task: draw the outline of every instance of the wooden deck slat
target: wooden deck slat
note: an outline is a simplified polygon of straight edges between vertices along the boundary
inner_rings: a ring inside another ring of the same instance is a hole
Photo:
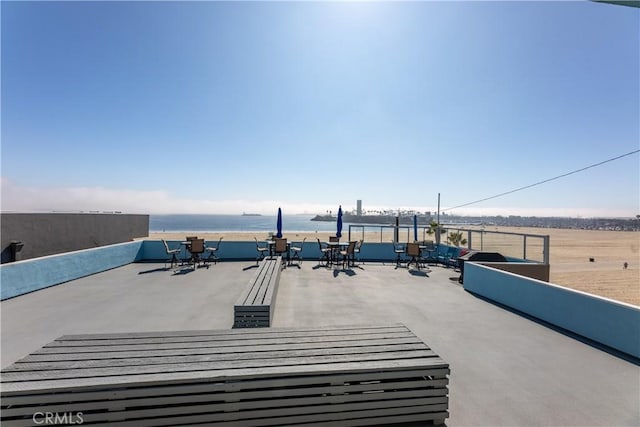
[[[232,361],[237,361],[239,357],[237,353],[232,354],[188,356],[180,356],[149,358],[141,357],[125,359],[107,359],[92,361],[63,361],[28,363],[19,363],[5,369],[5,373],[49,370],[75,370],[112,367],[127,367],[161,365],[168,366],[175,364],[194,364],[194,366],[205,363]],[[258,363],[275,359],[282,359],[284,364],[286,359],[297,359],[308,358],[308,363],[315,363],[312,357],[323,356],[340,356],[364,354],[371,355],[380,355],[394,352],[410,352],[418,350],[424,350],[420,357],[438,356],[432,351],[423,349],[415,345],[407,345],[390,348],[371,347],[357,348],[345,348],[340,351],[314,350],[290,352],[278,352],[258,354],[249,353],[240,355],[243,361],[254,361]]]
[[[202,412],[236,412],[260,409],[273,409],[294,406],[307,406],[325,404],[370,402],[375,399],[377,407],[390,406],[412,406],[416,404],[436,404],[447,403],[447,396],[442,394],[434,396],[434,391],[422,390],[391,390],[384,392],[377,392],[374,397],[369,393],[356,393],[332,395],[324,393],[311,396],[280,396],[250,400],[240,396],[241,400],[235,402],[231,401],[226,402],[219,397],[201,396],[184,396],[149,399],[140,399],[136,401],[120,401],[90,402],[83,404],[74,404],[38,407],[37,410],[43,412],[66,412],[91,411],[99,413],[94,416],[94,420],[102,420],[106,418],[99,411],[109,411],[113,418],[127,418],[160,417],[179,414],[188,414]],[[20,417],[32,415],[34,411],[33,407],[11,409],[3,409],[3,418]],[[111,409],[119,406],[125,409],[119,411]],[[91,422],[91,416],[84,421]],[[179,410],[174,407],[180,405]],[[127,414],[118,414],[125,411]]]
[[[271,376],[286,375],[291,376],[309,374],[310,366],[298,365],[297,366],[225,369],[220,369],[205,371],[178,372],[132,375],[116,375],[105,377],[62,379],[45,379],[15,382],[3,381],[1,384],[3,393],[39,390],[64,390],[76,387],[111,386],[116,387],[125,386],[133,384],[148,385],[158,382],[164,382],[192,380],[215,381],[224,381],[230,378],[262,378]],[[344,371],[359,372],[406,370],[425,369],[425,375],[432,375],[429,370],[436,369],[438,373],[443,372],[448,373],[448,365],[441,359],[435,358],[427,359],[408,359],[399,364],[392,361],[374,361],[354,363],[346,362],[313,365],[312,373],[339,374]]]
[[[180,349],[214,347],[231,346],[244,346],[248,348],[259,345],[277,345],[301,343],[327,343],[351,341],[353,336],[327,335],[291,337],[278,337],[240,338],[232,339],[228,338],[222,341],[212,340],[200,341],[202,340],[151,344],[147,343],[112,345],[107,344],[99,345],[91,345],[91,341],[87,341],[85,346],[80,345],[68,346],[52,343],[33,353],[33,354],[93,352],[155,350],[162,349]],[[362,334],[357,337],[358,340],[404,338],[415,338],[411,332],[403,332]]]
[[[323,423],[318,425],[334,426],[341,425],[349,426],[362,425],[379,425],[381,420],[387,419],[386,423],[395,423],[404,417],[411,417],[424,421],[444,418],[448,416],[448,404],[421,405],[402,407],[376,408],[365,404],[358,405],[335,404],[328,406],[313,406],[313,410],[325,410],[325,412],[297,413],[292,410],[271,411],[267,410],[253,411],[259,418],[253,417],[243,417],[238,413],[231,412],[225,413],[186,415],[179,415],[171,417],[148,419],[136,419],[132,421],[125,421],[113,420],[119,427],[170,426],[190,425],[196,423],[205,423],[209,425],[222,425],[226,427],[247,426],[262,427],[284,425],[309,425],[309,423]],[[27,420],[5,421],[2,426],[16,427],[33,425],[32,419]]]
[[[138,357],[142,356],[146,357],[179,356],[187,354],[192,355],[202,355],[228,353],[243,353],[247,351],[246,346],[230,346],[228,347],[217,347],[191,348],[186,353],[184,349],[171,349],[157,350],[108,352],[100,353],[96,352],[86,353],[82,352],[74,353],[54,353],[30,354],[17,362],[21,363],[56,361],[91,360],[116,359]],[[327,343],[311,343],[272,344],[258,345],[252,347],[254,352],[278,351],[283,350],[310,350],[323,348]],[[427,346],[414,335],[413,337],[384,339],[373,339],[365,341],[367,346],[412,345]],[[358,345],[350,341],[334,341],[330,343],[332,348],[350,348]]]
[[[65,391],[58,388],[54,394],[34,394],[30,391],[18,392],[3,396],[2,405],[47,403],[52,404],[71,401],[76,402],[105,399],[114,400],[130,399],[140,397],[208,393],[230,393],[233,397],[235,393],[251,393],[257,389],[264,391],[271,389],[283,393],[283,390],[304,390],[321,384],[329,393],[344,392],[345,384],[353,384],[357,387],[362,387],[361,381],[376,383],[370,386],[383,388],[387,383],[392,389],[394,384],[403,383],[410,389],[416,381],[426,387],[433,387],[441,389],[448,384],[448,379],[431,379],[427,376],[443,376],[449,371],[442,369],[406,371],[372,372],[324,376],[309,376],[261,379],[247,379],[233,383],[225,382],[173,382],[144,386],[134,384],[127,387],[104,388],[76,387],[71,391]],[[327,387],[327,383],[333,384]],[[355,391],[363,391],[359,388]]]
[[[348,411],[358,411],[375,409],[394,408],[400,411],[405,407],[436,405],[441,409],[447,409],[447,397],[435,397],[404,399],[399,396],[391,397],[387,400],[377,400],[368,396],[356,395],[354,396],[323,396],[311,398],[294,398],[283,400],[272,400],[265,402],[258,401],[227,403],[212,405],[188,405],[164,408],[157,408],[127,411],[126,416],[130,419],[151,417],[160,418],[179,415],[189,415],[200,412],[218,412],[212,421],[225,421],[260,417],[261,418],[292,416],[308,413],[312,414]],[[114,411],[107,414],[85,414],[85,422],[122,419],[122,414]],[[347,397],[348,402],[340,402]],[[286,405],[288,400],[291,405]]]
[[[270,307],[272,300],[266,296],[272,294],[273,287],[277,286],[276,282],[279,280],[280,266],[282,261],[281,259],[276,262],[277,263],[271,262],[268,268],[268,273],[267,277],[265,281],[265,286],[263,286],[257,300],[253,304],[260,304],[265,305]]]
[[[247,360],[300,357],[308,357],[332,354],[336,355],[370,353],[381,353],[395,351],[401,351],[428,350],[424,344],[400,344],[402,345],[344,347],[331,349],[324,348],[318,349],[291,350],[287,349],[276,351],[254,352],[236,352],[214,353],[206,355],[188,355],[149,357],[143,355],[131,356],[125,359],[119,358],[114,359],[86,360],[66,360],[35,362],[28,362],[20,361],[5,369],[4,372],[58,369],[84,369],[98,367],[109,367],[166,364],[207,362],[243,359]],[[435,356],[432,350],[431,354]]]
[[[281,256],[274,259],[265,259],[261,261],[256,272],[252,277],[247,287],[239,297],[235,305],[239,306],[246,305],[263,304],[265,294],[269,285],[270,279],[275,273],[275,269],[280,267],[281,261]]]
[[[423,397],[405,397],[411,393],[403,392],[391,392],[389,393],[378,393],[374,396],[359,394],[352,395],[318,396],[301,398],[279,399],[273,399],[262,401],[254,401],[222,403],[188,404],[179,406],[153,407],[148,409],[116,410],[110,410],[103,412],[84,414],[85,423],[100,421],[116,421],[125,418],[131,419],[142,418],[162,418],[179,415],[188,415],[207,412],[216,414],[211,420],[216,421],[289,416],[293,415],[338,412],[346,410],[355,411],[389,408],[409,408],[421,405],[446,405],[441,409],[447,409],[447,396]],[[3,421],[10,417],[3,414]]]
[[[236,338],[241,337],[245,338],[248,337],[283,336],[303,336],[312,335],[315,333],[323,334],[328,333],[338,333],[342,335],[369,333],[373,330],[379,332],[391,332],[396,331],[407,332],[407,328],[401,324],[395,324],[391,325],[354,325],[328,326],[324,328],[312,327],[279,327],[276,329],[268,329],[252,331],[242,330],[201,330],[137,332],[115,333],[82,334],[64,335],[54,341],[93,340],[103,340],[137,338],[192,337],[217,337],[230,336]]]
[[[220,369],[273,367],[304,366],[309,365],[311,369],[314,365],[332,363],[358,363],[370,361],[381,361],[390,360],[396,362],[406,359],[411,359],[436,357],[431,350],[417,350],[412,352],[402,351],[380,353],[338,354],[331,354],[312,357],[296,357],[284,358],[280,357],[240,360],[226,360],[206,362],[194,362],[186,365],[180,364],[164,364],[132,366],[123,366],[80,369],[52,369],[44,371],[33,370],[25,371],[16,371],[4,370],[2,379],[7,382],[16,381],[25,381],[49,379],[80,378],[120,375],[134,375],[200,371],[210,371]]]
[[[402,419],[443,421],[448,415],[448,364],[402,324],[390,327],[315,329],[311,331],[273,329],[270,333],[197,331],[169,334],[112,334],[96,337],[81,335],[64,337],[2,371],[0,420],[3,426],[31,425],[33,412],[69,413],[83,411],[84,424],[112,422],[118,425],[177,425],[195,423],[230,426],[256,426],[305,424],[357,426]]]
[[[274,305],[275,300],[277,293],[279,277],[281,272],[280,269],[280,264],[281,260],[274,266],[274,270],[275,269],[270,277],[268,286],[265,290],[264,296],[262,302],[264,304],[270,306],[270,307]]]
[[[227,427],[265,427],[276,426],[285,424],[294,425],[302,425],[304,422],[304,427],[347,427],[366,426],[415,422],[421,422],[435,420],[441,420],[449,416],[447,411],[424,413],[416,409],[414,413],[406,414],[399,414],[395,411],[389,415],[388,410],[382,411],[378,411],[370,416],[370,412],[366,412],[357,418],[341,419],[331,419],[331,414],[323,417],[289,417],[285,419],[277,418],[273,418],[258,420],[224,421],[221,425]],[[119,423],[119,427],[132,427],[163,426],[167,425],[178,426],[192,425],[194,423],[206,423],[209,425],[213,425],[206,415],[198,415],[187,417],[180,417],[180,421],[174,420],[171,422],[165,421],[161,424],[153,424],[153,422],[140,420],[140,423],[131,422]]]
[[[272,258],[267,258],[261,261],[259,265],[258,270],[251,279],[246,289],[241,295],[234,306],[234,328],[244,328],[269,327],[271,324],[282,260],[282,256]]]
[[[128,407],[152,406],[222,402],[246,400],[259,400],[294,397],[315,396],[324,394],[331,395],[341,395],[348,391],[351,396],[362,396],[367,393],[377,392],[381,395],[376,398],[385,399],[393,398],[390,392],[402,392],[405,398],[446,396],[447,390],[443,386],[442,380],[426,380],[420,380],[356,384],[333,386],[323,386],[260,390],[256,391],[229,392],[221,391],[205,393],[185,393],[184,387],[176,388],[173,394],[167,394],[150,397],[115,398],[113,394],[101,394],[93,393],[91,397],[84,401],[71,400],[79,396],[69,394],[65,403],[49,403],[33,400],[39,404],[36,408],[41,411],[56,412],[68,412],[107,409],[115,406]],[[2,416],[9,417],[32,414],[35,408],[22,401],[22,406],[16,408],[2,409]],[[387,392],[387,396],[383,396],[381,392]]]
[[[274,277],[279,277],[280,268],[282,260],[279,256],[277,260],[269,260],[271,261],[267,266],[267,276],[262,287],[261,288],[256,300],[255,299],[254,304],[270,306],[271,302],[266,300],[266,296],[268,292],[270,286],[274,286]]]
[[[251,305],[255,304],[261,287],[264,286],[266,281],[268,277],[269,267],[270,263],[263,261],[259,265],[256,277],[251,280],[248,288],[248,292],[240,298],[239,297],[237,305]]]
[[[249,306],[247,305],[235,306],[236,311],[252,311],[259,312],[266,311],[268,312],[270,308],[268,305],[256,305],[258,304]]]

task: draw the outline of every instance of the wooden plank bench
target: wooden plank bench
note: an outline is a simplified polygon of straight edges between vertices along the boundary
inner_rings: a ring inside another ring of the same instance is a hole
[[[275,306],[275,302],[281,269],[282,256],[266,258],[260,262],[257,270],[250,280],[247,286],[234,305],[234,328],[270,327]]]
[[[310,425],[357,426],[391,423],[429,421],[441,424],[448,415],[448,365],[402,324],[386,326],[354,326],[311,328],[277,328],[244,330],[234,329],[224,330],[83,335],[63,336],[2,371],[0,420],[3,427],[34,425],[34,414],[59,414],[86,424],[110,422],[120,426],[154,426],[202,423],[209,425],[240,426]]]

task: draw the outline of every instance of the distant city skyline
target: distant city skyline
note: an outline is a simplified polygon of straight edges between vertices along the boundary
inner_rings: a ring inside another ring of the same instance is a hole
[[[287,214],[335,212],[340,204],[351,211],[361,198],[364,210],[411,210],[436,212],[439,192],[442,210],[451,214],[592,217],[635,217],[640,211],[640,155],[633,155],[533,188],[458,209],[449,209],[537,182],[640,148],[640,9],[593,2],[2,2],[2,44],[1,211],[41,212],[60,211],[116,211],[127,213],[273,214],[280,206]]]
[[[335,215],[339,206],[348,211],[357,211],[357,200],[336,204],[295,204],[273,201],[252,202],[246,201],[219,201],[173,200],[161,192],[137,193],[134,198],[131,191],[124,195],[117,191],[102,189],[77,188],[52,190],[48,195],[52,200],[58,198],[68,200],[61,209],[34,209],[27,206],[15,210],[3,209],[3,211],[26,212],[105,212],[162,214],[221,214],[240,215],[244,213],[252,213],[275,216],[279,207],[283,209],[284,215],[306,214],[311,215],[331,213]],[[478,216],[511,216],[597,218],[633,218],[637,215],[623,211],[616,211],[606,208],[578,208],[574,209],[560,208],[529,208],[502,206],[490,207],[469,207],[451,210],[442,205],[440,210],[443,215]],[[367,205],[366,200],[361,201],[364,214],[386,211],[398,212],[403,211],[430,212],[434,217],[437,213],[437,195],[435,195],[436,204],[421,206],[399,206]],[[16,189],[5,183],[3,187],[5,193],[16,192],[5,196],[19,198],[21,193],[29,190],[24,188]],[[123,210],[113,208],[113,206],[122,206],[122,198],[131,200],[136,199],[137,203],[128,203],[129,209]],[[155,203],[164,209],[149,209]],[[183,206],[191,206],[190,210],[185,210]],[[91,206],[80,209],[74,206]],[[85,202],[92,199],[90,205]],[[96,190],[100,194],[93,194]]]

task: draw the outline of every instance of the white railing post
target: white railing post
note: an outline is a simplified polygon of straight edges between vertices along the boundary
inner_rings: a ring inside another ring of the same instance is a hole
[[[544,236],[543,250],[543,254],[544,264],[550,264],[550,256],[549,252],[550,242],[550,237],[551,236],[548,235]]]

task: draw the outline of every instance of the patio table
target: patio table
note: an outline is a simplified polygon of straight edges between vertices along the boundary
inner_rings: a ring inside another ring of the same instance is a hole
[[[337,263],[337,258],[341,250],[342,249],[348,247],[349,243],[348,241],[343,241],[333,242],[329,241],[324,243],[331,249],[330,264]]]
[[[435,251],[436,250],[434,246],[420,245],[419,248],[422,254],[422,251],[426,251],[427,255],[426,261],[433,260],[434,260],[433,254]]]

